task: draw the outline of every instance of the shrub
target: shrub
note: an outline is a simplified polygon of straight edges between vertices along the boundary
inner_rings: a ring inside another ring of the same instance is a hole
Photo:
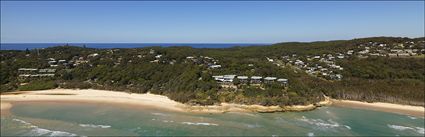
[[[57,87],[58,85],[57,86],[56,82],[52,81],[33,81],[29,83],[30,84],[20,86],[19,85],[18,90],[23,91],[35,90],[39,90],[52,89]]]

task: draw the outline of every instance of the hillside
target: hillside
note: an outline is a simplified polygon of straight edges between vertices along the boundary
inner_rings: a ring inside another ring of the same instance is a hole
[[[116,90],[128,92],[142,93],[149,92],[168,96],[172,99],[183,103],[207,105],[223,102],[268,105],[295,105],[316,103],[323,99],[323,94],[334,98],[369,101],[376,101],[424,106],[425,68],[424,56],[425,43],[424,38],[414,38],[373,37],[360,39],[303,43],[299,42],[279,43],[268,46],[257,46],[216,49],[199,49],[188,47],[152,47],[125,49],[96,49],[68,46],[59,46],[50,48],[21,51],[1,50],[1,62],[0,75],[2,92],[21,90],[36,90],[54,88],[87,88]]]

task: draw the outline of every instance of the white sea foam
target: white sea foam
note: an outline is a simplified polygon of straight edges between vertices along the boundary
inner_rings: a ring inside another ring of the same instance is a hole
[[[20,123],[31,129],[30,132],[25,136],[78,136],[78,135],[71,133],[63,131],[57,131],[41,128],[23,120],[19,119],[12,119],[12,120]]]
[[[170,116],[168,114],[162,113],[151,113],[152,115],[161,116]]]
[[[257,128],[262,127],[262,126],[256,123],[257,124],[247,124],[245,125],[249,128]]]
[[[175,121],[169,120],[164,120],[161,122],[168,123],[173,123]]]
[[[79,124],[79,126],[83,127],[98,128],[109,128],[112,126],[108,125],[101,125],[87,124]]]
[[[408,118],[413,119],[418,119],[416,117],[412,116],[407,116]]]
[[[315,136],[313,135],[315,134],[311,132],[307,134],[309,137]]]
[[[425,134],[425,129],[420,127],[415,127],[416,131],[417,132],[421,134]]]
[[[300,119],[298,120],[302,121],[308,123],[308,124],[315,125],[321,128],[333,128],[340,127],[341,125],[334,121],[330,119],[326,121],[325,121],[321,119],[308,119],[304,116]]]
[[[347,125],[344,125],[344,127],[348,128],[346,129],[351,129],[351,127]]]
[[[409,127],[405,126],[395,125],[388,124],[387,126],[393,129],[401,131],[407,130],[411,130],[416,132],[420,134],[425,134],[425,132],[424,128],[420,127]]]
[[[182,122],[182,124],[192,125],[196,125],[209,126],[218,126],[218,124],[212,123],[205,123],[199,122],[201,123],[186,122]]]
[[[389,125],[391,124],[387,125],[389,127],[393,129],[400,130],[402,131],[403,130],[413,129],[410,127],[408,127],[396,125]]]

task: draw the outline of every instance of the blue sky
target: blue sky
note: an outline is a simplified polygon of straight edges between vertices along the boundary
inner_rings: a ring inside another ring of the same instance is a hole
[[[1,43],[19,42],[61,42],[80,42],[84,43],[93,42],[108,43],[113,42],[174,43],[270,43],[290,41],[309,41],[347,39],[376,36],[424,37],[424,1],[396,2],[373,2],[363,1],[329,2],[320,1],[316,2],[299,2],[271,1],[267,2],[217,1],[202,2],[198,1],[160,1],[156,2],[142,1],[129,1],[125,2],[109,1],[93,1],[89,2],[79,1],[37,2],[25,2],[1,1]]]

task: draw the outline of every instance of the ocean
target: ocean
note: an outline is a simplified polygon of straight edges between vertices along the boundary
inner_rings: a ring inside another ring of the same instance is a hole
[[[168,47],[173,46],[189,46],[195,48],[228,48],[238,46],[252,46],[265,45],[269,45],[271,44],[263,43],[1,43],[0,46],[1,46],[0,50],[22,50],[40,48],[44,48],[56,46],[61,46],[65,45],[78,46],[83,47],[84,45],[89,48],[138,48],[154,46]]]
[[[2,115],[1,120],[1,136],[100,136],[104,135],[113,136],[167,136],[171,135],[180,136],[186,136],[191,135],[198,136],[202,135],[213,136],[379,136],[424,136],[424,118],[367,110],[347,108],[332,106],[322,107],[314,111],[300,112],[268,113],[237,113],[207,114],[176,112],[151,108],[95,103],[36,102],[21,102],[14,105],[11,109],[9,115]]]

